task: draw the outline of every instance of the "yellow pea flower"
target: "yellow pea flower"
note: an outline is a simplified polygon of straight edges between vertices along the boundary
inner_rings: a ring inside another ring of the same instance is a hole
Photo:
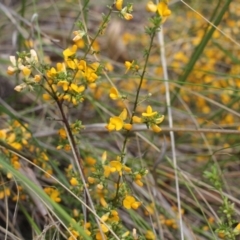
[[[133,15],[129,13],[124,12],[123,15],[124,18],[128,21],[132,19],[133,19]]]
[[[167,17],[171,15],[171,11],[172,10],[168,9],[168,6],[166,2],[160,2],[159,4],[158,2],[157,9],[158,13],[162,18],[162,23],[164,23],[166,21]]]
[[[142,123],[142,119],[136,116],[132,116],[134,117],[132,118],[134,123]]]
[[[80,40],[81,38],[82,40],[82,37],[87,33],[85,31],[79,30],[78,31],[74,31],[73,33],[75,36],[73,39],[74,42],[76,42]]]
[[[154,124],[152,124],[151,127],[152,130],[157,133],[161,131],[161,129],[158,125]]]
[[[135,177],[134,183],[135,182],[138,186],[142,187],[143,186],[143,182],[141,181],[142,177],[140,174],[137,174]]]
[[[123,206],[127,209],[132,209],[130,208],[134,209],[137,209],[141,204],[140,202],[136,201],[136,199],[132,196],[128,195],[124,198],[123,202]]]
[[[115,116],[116,117],[111,117],[110,120],[109,124],[105,127],[110,131],[113,131],[114,130],[118,131],[122,129],[124,124],[123,120],[119,117]]]
[[[101,220],[105,222],[106,222],[109,218],[110,213],[109,212],[105,214],[101,217]]]
[[[99,230],[99,232],[97,232],[96,237],[95,236],[96,240],[103,240],[108,239],[106,235],[104,233],[102,238],[102,234]]]
[[[96,181],[96,179],[92,177],[88,177],[88,181],[90,184],[94,184]]]
[[[156,110],[155,112],[152,111],[152,107],[151,106],[147,106],[146,112],[141,114],[143,115],[141,116],[146,117],[151,117],[157,114]]]
[[[111,173],[111,169],[113,169],[109,166],[107,165],[105,166],[104,167],[104,177],[107,177],[105,178],[109,177],[110,173]]]
[[[114,222],[119,222],[120,219],[117,211],[115,210],[111,210],[111,214],[109,218],[109,221]]]
[[[162,116],[156,119],[155,122],[156,124],[160,124],[164,119],[164,115],[162,115]]]
[[[61,200],[61,198],[59,196],[60,194],[58,190],[50,187],[46,187],[48,188],[44,188],[45,193],[49,195],[52,200],[56,202],[60,202]]]
[[[66,139],[67,138],[67,134],[64,128],[60,128],[62,129],[59,129],[58,133],[62,139]]]
[[[236,227],[235,227],[233,231],[235,235],[239,235],[240,233],[240,223],[238,223]]]
[[[77,84],[72,83],[70,86],[71,90],[73,90],[78,93],[80,93],[84,91],[85,89],[85,87],[83,85],[79,86],[75,85]]]
[[[69,88],[69,82],[65,80],[62,80],[58,82],[57,85],[57,86],[61,86],[64,91],[67,91]]]
[[[110,118],[110,122],[109,123],[106,127],[109,131],[113,131],[114,130],[119,131],[123,128],[125,123],[124,124],[124,120],[126,120],[127,116],[127,111],[128,110],[124,109],[123,110],[119,116],[115,116]]]
[[[73,186],[77,186],[79,183],[77,179],[78,178],[72,177],[70,181],[70,184]]]
[[[41,78],[41,75],[35,75],[34,78],[35,83],[36,82],[40,82]]]
[[[31,70],[29,68],[25,67],[23,67],[22,72],[25,77],[29,77],[30,73],[31,75]]]
[[[116,100],[120,98],[121,98],[121,96],[116,88],[112,87],[110,90],[110,92],[109,96],[112,100]]]
[[[74,45],[64,50],[63,53],[64,58],[67,59],[72,56],[76,54],[77,50],[77,45]]]
[[[120,11],[122,10],[123,0],[117,0],[115,4],[116,9]]]
[[[132,129],[132,124],[124,124],[123,128],[129,131]]]
[[[131,61],[125,61],[126,72],[124,73],[127,73],[131,68],[134,63],[134,61],[130,62]]]
[[[146,6],[146,10],[149,12],[154,12],[154,14],[157,10],[157,5],[156,5],[151,1],[149,1]]]
[[[51,99],[51,95],[50,95],[46,93],[42,95],[43,99],[47,101]]]
[[[149,229],[145,234],[146,239],[149,240],[155,240],[156,238],[155,234],[151,231]]]
[[[111,167],[112,167],[111,172],[115,172],[115,171],[119,172],[119,175],[122,175],[122,170],[121,172],[122,168],[122,165],[120,161],[113,160],[115,161],[112,161],[109,163]]]
[[[122,120],[126,120],[127,116],[127,111],[125,107],[119,116]]]

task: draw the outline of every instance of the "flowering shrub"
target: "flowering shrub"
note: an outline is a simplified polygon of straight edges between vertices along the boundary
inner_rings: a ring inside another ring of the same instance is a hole
[[[194,26],[199,25],[199,18],[188,31],[191,38],[183,39],[178,48],[173,48],[181,16],[176,15],[175,19],[168,22],[173,10],[178,12],[177,8],[172,8],[168,0],[154,2],[150,1],[145,4],[145,13],[149,21],[138,13],[138,4],[132,4],[122,0],[117,0],[103,10],[105,11],[98,23],[88,24],[88,12],[102,10],[93,8],[89,1],[79,2],[81,13],[80,19],[72,29],[67,25],[68,30],[72,34],[65,44],[52,39],[51,48],[45,48],[46,34],[39,32],[39,38],[33,42],[29,40],[25,42],[26,48],[9,57],[10,63],[6,71],[10,80],[16,77],[15,95],[20,97],[31,96],[26,102],[32,108],[14,113],[5,109],[4,122],[0,128],[0,145],[1,179],[0,200],[6,204],[10,201],[11,206],[19,204],[22,216],[29,222],[33,238],[55,239],[57,234],[59,239],[127,239],[171,239],[198,238],[194,234],[204,237],[212,235],[225,239],[235,239],[240,233],[240,225],[236,219],[235,207],[231,201],[238,201],[226,194],[220,170],[211,146],[224,141],[220,136],[220,132],[235,130],[218,128],[216,136],[208,129],[204,129],[207,135],[202,137],[207,146],[199,150],[201,139],[180,128],[174,128],[172,124],[173,115],[180,125],[186,127],[193,122],[196,126],[188,131],[198,132],[201,126],[208,122],[207,116],[213,109],[219,117],[218,124],[234,124],[234,115],[239,117],[237,100],[230,101],[236,92],[228,89],[225,79],[215,80],[212,86],[214,90],[224,88],[223,92],[218,92],[214,95],[206,86],[213,81],[208,72],[218,68],[219,62],[213,60],[215,53],[210,50],[204,52],[204,58],[199,58],[213,31],[208,26],[205,31],[195,32]],[[138,26],[139,16],[144,23],[145,31],[139,35],[130,33],[121,33],[121,37],[114,32],[109,38],[108,31],[123,22],[128,26]],[[212,193],[212,186],[218,194],[220,217],[206,200],[202,188],[210,189],[207,194]],[[202,170],[186,174],[194,154]],[[239,87],[239,80],[233,81],[232,74],[237,74],[237,65],[230,69],[229,82],[231,86]],[[102,49],[103,41],[110,49],[116,62],[107,59]],[[15,224],[15,210],[9,209],[11,213],[5,223]],[[165,48],[163,42],[163,27],[165,23],[169,33]],[[210,169],[204,162],[210,158],[214,158],[214,167]],[[215,33],[213,45],[224,52],[217,40],[219,36]],[[11,234],[21,237],[22,231],[18,232],[11,224]],[[178,80],[169,80],[166,64],[171,67],[170,75]],[[212,105],[221,106],[227,113],[218,112]],[[165,50],[170,48],[172,53],[166,55],[170,58],[164,60]],[[187,19],[195,19],[192,12],[186,12]],[[117,45],[120,51],[115,53],[110,44]],[[205,185],[199,175],[204,175],[205,179],[211,186]],[[31,23],[33,31],[38,31],[34,24],[35,14]],[[162,135],[162,130],[170,132],[170,138]],[[158,64],[158,53],[161,52],[162,66]],[[218,15],[213,15],[214,25],[217,25]],[[197,217],[197,226],[192,226],[191,221]],[[234,59],[230,52],[224,51],[228,58]],[[74,0],[67,0],[68,4],[74,7]],[[209,117],[210,123],[214,118],[216,123],[215,113]],[[222,59],[223,55],[219,51],[215,55]],[[165,122],[169,122],[169,128],[161,126]],[[175,161],[179,153],[180,166]],[[188,53],[197,46],[192,56]],[[184,18],[184,25],[188,26],[189,22]],[[134,44],[137,54],[132,54]],[[176,189],[171,188],[175,179]],[[178,131],[174,140],[173,131]],[[167,151],[170,144],[173,152]],[[199,78],[205,83],[200,86]],[[238,138],[228,140],[233,143]],[[187,169],[182,167],[185,161]],[[185,150],[187,157],[182,157]],[[199,197],[203,199],[200,206]],[[173,92],[172,100],[169,91]],[[228,142],[223,147],[228,148]],[[181,207],[181,197],[184,201]],[[182,140],[186,141],[183,147]],[[208,170],[203,173],[203,168]]]
[[[109,132],[120,131],[125,134],[120,152],[113,157],[112,153],[110,158],[105,150],[100,157],[94,152],[89,151],[88,156],[83,156],[79,150],[78,145],[82,143],[78,136],[84,128],[80,119],[72,122],[68,118],[67,109],[73,109],[84,103],[89,94],[97,89],[99,79],[106,74],[106,67],[100,60],[89,60],[88,56],[97,54],[92,47],[99,36],[107,26],[111,15],[114,11],[118,11],[120,17],[128,21],[133,19],[133,4],[124,5],[123,1],[118,1],[109,8],[109,13],[103,17],[101,26],[95,37],[89,41],[87,31],[82,23],[77,24],[79,28],[73,32],[72,45],[61,52],[63,60],[54,66],[45,63],[38,55],[36,50],[32,49],[28,52],[21,52],[14,56],[10,56],[11,65],[7,68],[7,73],[12,76],[17,74],[21,79],[21,83],[14,88],[17,92],[28,91],[40,93],[43,100],[51,105],[55,105],[58,110],[61,126],[58,130],[59,140],[56,144],[56,152],[64,150],[72,153],[74,159],[65,171],[70,191],[81,199],[88,207],[79,208],[79,203],[76,199],[70,200],[75,207],[73,213],[74,224],[78,224],[84,229],[85,235],[95,239],[111,239],[114,235],[124,239],[135,239],[136,233],[132,233],[123,226],[118,212],[120,208],[127,210],[131,209],[135,211],[141,208],[142,203],[131,189],[132,183],[140,187],[144,186],[144,177],[148,172],[145,167],[139,169],[139,166],[129,165],[128,161],[127,144],[134,124],[143,123],[155,132],[161,132],[159,125],[163,121],[164,116],[153,110],[150,104],[140,118],[136,116],[136,112],[140,103],[139,96],[155,35],[160,29],[160,25],[170,14],[166,2],[159,3],[156,7],[155,14],[151,19],[152,25],[145,30],[150,39],[143,69],[134,62],[125,61],[126,70],[125,74],[136,74],[139,79],[136,95],[133,100],[121,94],[115,86],[110,89],[109,95],[112,100],[122,101],[125,107],[119,110],[119,114],[110,117],[105,127]],[[24,150],[34,156],[31,163],[40,168],[40,174],[51,180],[55,173],[51,160],[54,156],[49,156],[47,151],[43,151],[34,143],[32,134],[26,130],[27,126],[15,121],[10,125],[10,129],[1,130],[1,140],[9,146],[4,152],[14,168],[18,170],[23,168],[20,162],[21,153],[16,155],[16,151]],[[52,201],[61,204],[67,204],[64,194],[65,190],[57,182],[53,185],[42,186],[44,191]],[[82,239],[82,234],[69,222],[68,227],[68,240],[75,239]],[[10,196],[10,190],[6,188],[1,197]],[[154,239],[154,234],[147,232],[146,239]],[[79,54],[86,45],[83,55]],[[145,233],[137,230],[139,236]],[[12,175],[6,175],[11,179]]]

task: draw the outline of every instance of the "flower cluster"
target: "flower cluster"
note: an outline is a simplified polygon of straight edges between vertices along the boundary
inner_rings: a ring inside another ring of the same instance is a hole
[[[125,109],[124,108],[122,112],[121,112],[119,116],[115,116],[110,118],[108,125],[105,127],[110,131],[114,131],[112,130],[120,131],[122,129],[131,130],[132,126],[130,123],[126,123],[124,122],[127,118],[127,110]]]
[[[56,64],[56,67],[43,66],[39,63],[36,51],[32,49],[29,54],[24,52],[19,55],[17,61],[15,56],[10,56],[10,60],[13,65],[8,67],[8,74],[12,75],[20,71],[23,75],[23,83],[15,87],[15,91],[21,91],[27,87],[33,90],[35,86],[40,86],[47,92],[43,94],[43,99],[48,100],[54,99],[59,101],[71,103],[77,105],[84,100],[84,93],[88,87],[92,88],[96,87],[96,81],[100,72],[100,64],[97,62],[88,63],[83,59],[79,59],[77,56],[78,45],[74,44],[63,51],[64,62]],[[79,36],[78,32],[75,31],[74,41],[79,41],[83,35]]]
[[[29,141],[31,137],[31,135],[27,130],[27,124],[23,125],[19,122],[15,120],[11,122],[9,128],[4,129],[0,130],[0,140],[4,142],[16,150],[21,150],[24,148],[30,148],[28,140]],[[18,156],[10,152],[12,151],[5,150],[5,154],[10,158],[12,166],[16,169],[19,169],[21,166]]]
[[[168,5],[168,0],[163,0],[161,1],[156,5],[151,1],[148,2],[146,7],[147,11],[152,12],[157,12],[162,19],[161,23],[164,23],[166,21],[167,17],[169,17],[171,14],[171,10],[169,9],[167,3]]]
[[[39,64],[37,54],[35,50],[31,48],[30,53],[28,53],[24,52],[19,54],[18,58],[17,60],[15,56],[10,56],[10,61],[12,65],[8,67],[7,72],[10,76],[17,73],[21,73],[23,76],[24,82],[21,84],[15,87],[16,92],[17,91],[21,91],[27,87],[29,87],[31,91],[32,89],[33,91],[33,86],[41,80],[41,75],[37,73],[35,74],[34,75],[33,71],[38,65]]]
[[[164,115],[160,115],[158,112],[154,111],[153,111],[151,106],[147,106],[146,112],[143,112],[141,118],[136,116],[133,116],[133,122],[136,123],[145,123],[149,129],[149,127],[155,132],[160,132],[161,130],[162,129],[158,126],[164,119]]]
[[[127,20],[131,20],[133,17],[131,13],[133,11],[133,7],[132,4],[129,4],[123,8],[122,6],[123,4],[123,0],[116,0],[116,1],[115,5],[116,9],[120,11],[120,16],[121,16]]]

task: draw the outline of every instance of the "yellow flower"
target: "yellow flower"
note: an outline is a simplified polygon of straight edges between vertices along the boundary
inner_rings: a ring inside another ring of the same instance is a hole
[[[110,90],[110,92],[109,96],[112,100],[116,100],[120,98],[121,98],[121,96],[116,88],[112,87]]]
[[[122,174],[122,170],[121,172],[122,168],[122,165],[120,161],[113,160],[115,161],[112,161],[109,163],[111,167],[111,172],[115,172],[115,171],[119,172],[120,177]]]
[[[34,78],[35,83],[36,82],[40,82],[41,78],[41,75],[35,75]]]
[[[22,150],[23,146],[19,143],[18,142],[14,142],[10,144],[12,147],[18,150]]]
[[[154,12],[154,14],[157,10],[157,6],[151,1],[149,1],[146,6],[146,10],[149,12]]]
[[[13,66],[9,66],[7,70],[7,72],[9,75],[13,75],[16,71],[21,70],[25,67],[22,63],[22,59],[20,58],[19,57],[17,61],[15,56],[10,56],[10,61]]]
[[[84,40],[82,39],[77,40],[79,41],[75,41],[75,43],[79,49],[80,49],[84,48],[85,44]]]
[[[151,231],[149,229],[145,234],[146,239],[151,240],[155,240],[156,238],[155,234]]]
[[[127,111],[125,107],[119,116],[122,120],[126,120],[127,116]]]
[[[108,205],[104,197],[100,197],[100,204],[104,207],[108,207]]]
[[[96,179],[92,177],[88,177],[88,181],[90,184],[94,184],[96,181]]]
[[[80,60],[78,64],[78,69],[84,71],[85,71],[85,70],[87,66],[86,61],[82,60]]]
[[[49,195],[52,200],[56,202],[60,202],[61,200],[61,198],[59,196],[60,194],[58,190],[50,187],[46,187],[48,188],[44,188],[45,193]]]
[[[133,15],[129,13],[125,12],[124,11],[123,16],[127,21],[128,21],[132,19],[133,19]]]
[[[104,175],[106,178],[109,177],[109,176],[111,172],[111,167],[106,165],[105,167],[104,165]]]
[[[125,172],[130,173],[132,172],[130,171],[132,171],[130,167],[128,167],[125,165],[122,166],[122,167]]]
[[[98,75],[94,72],[98,69],[95,69],[95,65],[91,64],[93,65],[86,67],[84,75],[88,82],[91,83],[95,82],[98,77]]]
[[[90,156],[88,156],[88,158],[87,156],[85,160],[88,165],[93,166],[96,164],[96,159]]]
[[[59,129],[58,133],[62,139],[63,139],[67,138],[67,134],[64,128],[60,128],[62,129]]]
[[[115,116],[116,117],[111,117],[110,120],[109,125],[108,123],[107,128],[110,132],[111,131],[115,130],[118,131],[122,129],[124,124],[123,120],[119,117]]]
[[[75,85],[77,84],[72,83],[70,86],[71,90],[73,90],[78,93],[80,93],[84,91],[85,89],[85,87],[83,85],[79,86]]]
[[[77,231],[73,230],[69,231],[71,232],[71,236],[67,239],[69,240],[73,240],[77,239],[78,236],[79,238],[79,233]]]
[[[218,232],[218,237],[222,239],[224,239],[226,234],[224,234],[226,233],[222,230]]]
[[[126,232],[123,234],[122,235],[123,240],[125,237],[129,236],[130,232],[128,231]]]
[[[19,92],[23,90],[23,89],[27,87],[26,83],[21,83],[23,84],[18,85],[13,89],[18,92]]]
[[[10,196],[10,189],[9,188],[5,188],[5,189],[0,191],[0,199],[3,199],[6,195],[6,197],[9,196]]]
[[[70,184],[73,186],[77,186],[79,183],[77,179],[78,178],[72,177],[70,181]]]
[[[25,67],[23,67],[22,72],[25,77],[29,77],[30,73],[31,75],[31,70],[29,68]]]
[[[101,158],[102,162],[103,165],[107,159],[107,151],[104,151]]]
[[[130,208],[134,209],[137,209],[141,204],[140,202],[136,201],[136,199],[132,196],[128,195],[124,198],[123,202],[123,206],[127,209],[132,209]]]
[[[119,222],[120,219],[117,211],[115,210],[111,210],[111,214],[109,218],[109,221],[114,222]]]
[[[235,235],[239,235],[240,233],[240,223],[238,223],[236,227],[235,227],[233,231]]]
[[[122,10],[122,8],[123,0],[117,0],[115,4],[116,9],[120,11]]]
[[[82,40],[82,37],[86,34],[85,31],[79,30],[78,31],[74,31],[73,33],[75,36],[73,39],[74,42],[76,42],[80,40],[81,38]]]
[[[77,45],[73,45],[73,46],[68,48],[63,51],[63,55],[65,59],[69,59],[67,58],[71,57],[76,54],[77,49]]]
[[[129,61],[125,61],[126,72],[124,73],[127,73],[131,68],[134,63],[134,61],[130,62]]]
[[[46,93],[45,93],[42,95],[43,99],[47,101],[51,99],[51,95],[50,95]]]
[[[109,212],[105,214],[101,217],[101,220],[105,222],[106,221],[108,220],[110,213]]]
[[[156,119],[155,118],[155,123],[158,124],[160,124],[164,119],[164,115],[162,115],[162,116]]]
[[[158,125],[154,124],[152,124],[151,127],[152,130],[157,133],[161,131],[161,129]]]
[[[157,8],[158,13],[162,18],[162,23],[164,23],[166,21],[167,17],[171,15],[171,10],[168,9],[168,7],[167,3],[163,2],[159,2],[161,3],[158,3]]]
[[[108,239],[106,235],[104,233],[103,236],[104,234],[103,238],[102,235],[100,231],[98,232],[97,232],[96,236],[96,240],[107,240]]]
[[[17,70],[18,69],[11,66],[8,66],[7,71],[8,76],[9,75],[13,75]]]
[[[127,116],[127,111],[128,110],[124,109],[123,110],[119,116],[117,116],[111,117],[109,123],[106,127],[109,131],[114,131],[112,130],[120,131],[124,126],[124,120],[126,120]]]
[[[124,124],[123,128],[129,131],[132,129],[132,124]]]
[[[110,71],[108,72],[112,72],[114,69],[113,65],[111,63],[107,62],[105,66],[105,70]]]
[[[146,112],[141,114],[143,115],[141,116],[146,117],[151,117],[157,114],[156,110],[155,112],[152,111],[152,107],[151,106],[147,106]]]
[[[74,70],[77,68],[78,64],[78,60],[77,59],[73,59],[73,60],[69,58],[70,59],[65,59],[66,63],[68,67]]]
[[[64,91],[67,91],[69,88],[69,82],[66,81],[66,80],[62,80],[58,82],[57,85],[57,86],[61,86]]]
[[[106,225],[107,224],[102,224],[104,223],[100,224],[101,228],[104,233],[107,233],[109,231]]]
[[[141,123],[142,121],[142,119],[136,116],[132,116],[134,117],[132,119],[134,123]]]
[[[142,187],[143,186],[143,182],[141,181],[142,177],[140,174],[137,174],[135,177],[134,183],[135,182],[138,186]]]

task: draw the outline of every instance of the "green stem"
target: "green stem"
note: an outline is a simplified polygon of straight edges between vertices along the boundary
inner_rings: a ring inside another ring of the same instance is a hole
[[[137,90],[136,98],[135,99],[131,117],[130,124],[134,123],[133,122],[133,117],[135,114],[138,103],[139,96],[143,81],[146,71],[151,50],[153,45],[153,41],[156,34],[156,30],[151,33],[151,35],[150,42],[148,50],[146,52],[146,57],[142,73],[140,76],[140,81]],[[125,154],[124,154],[126,149],[128,138],[129,140],[130,134],[130,130],[127,130],[127,132],[124,140],[123,145],[121,152],[121,163],[123,163],[124,158]],[[118,198],[120,181],[121,177],[119,176],[117,181],[117,185],[116,194],[113,200],[114,201],[116,201]]]
[[[113,10],[113,8],[114,4],[110,7],[108,8],[110,9],[108,13],[103,19],[103,21],[101,25],[98,30],[98,31],[94,37],[91,41],[90,46],[89,44],[88,48],[85,53],[83,58],[84,60],[91,49],[93,45],[93,44],[98,37],[102,32],[106,26],[105,25],[109,20],[109,18]]]

